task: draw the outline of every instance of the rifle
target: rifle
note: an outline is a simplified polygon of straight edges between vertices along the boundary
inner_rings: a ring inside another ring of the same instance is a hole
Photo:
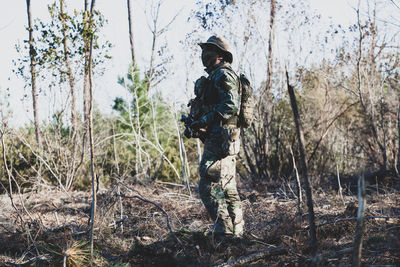
[[[180,121],[183,122],[185,127],[184,134],[187,138],[199,138],[203,143],[206,137],[207,129],[208,128],[201,128],[197,130],[193,129],[190,125],[196,120],[189,114],[188,116],[182,115]]]
[[[191,108],[188,116],[182,115],[180,121],[184,123],[185,127],[184,134],[187,138],[198,138],[204,143],[207,133],[207,127],[198,129],[193,129],[190,125],[195,121],[201,118],[202,115],[204,115],[203,104],[203,95],[209,84],[209,81],[206,77],[202,76],[196,80],[194,90],[195,94],[195,98],[190,100],[187,106]]]

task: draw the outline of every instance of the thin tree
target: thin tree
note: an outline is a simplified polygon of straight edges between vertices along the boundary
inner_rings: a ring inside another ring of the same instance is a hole
[[[377,125],[378,118],[376,118],[375,104],[373,100],[371,89],[376,87],[374,79],[375,58],[374,51],[376,45],[375,42],[375,25],[372,21],[369,26],[372,28],[371,32],[362,32],[366,27],[361,24],[360,11],[361,0],[359,0],[357,9],[356,10],[358,31],[359,35],[357,57],[356,61],[357,79],[357,91],[359,96],[359,102],[363,112],[363,116],[365,117],[365,121],[372,134],[374,140],[378,146],[382,157],[381,170],[386,171],[387,167],[387,154],[385,133],[381,139],[379,135],[379,125]],[[368,65],[364,67],[362,64],[364,59],[363,56],[363,44],[367,35],[371,34],[371,46]],[[370,79],[366,81],[365,71],[370,77]],[[381,123],[383,132],[385,130],[383,124],[383,117]],[[381,98],[381,105],[382,103],[383,98]]]
[[[270,133],[269,126],[269,122],[271,114],[268,112],[267,105],[269,106],[270,102],[268,96],[269,93],[271,92],[273,79],[272,80],[273,70],[274,50],[273,48],[275,36],[275,32],[274,31],[275,27],[276,5],[276,0],[271,0],[270,7],[269,39],[268,44],[267,72],[267,79],[265,91],[263,93],[261,98],[263,110],[262,108],[262,114],[265,114],[264,125],[264,131],[265,137],[262,142],[264,151],[264,155],[267,156],[269,151],[269,141],[268,143]],[[268,159],[265,157],[263,160]],[[263,99],[264,96],[267,99]]]
[[[164,1],[158,1],[155,8],[152,2],[151,11],[152,21],[152,25],[149,25],[152,35],[152,44],[150,61],[149,68],[147,75],[148,82],[148,86],[147,90],[150,91],[155,84],[153,84],[153,81],[156,68],[155,64],[156,56],[156,50],[158,39],[161,35],[167,31],[169,27],[175,20],[178,15],[179,15],[180,11],[163,27],[159,30],[159,19],[161,7]],[[163,149],[159,141],[157,126],[156,114],[156,109],[153,98],[151,96],[149,99],[152,108],[153,126],[153,130],[155,138],[156,143],[159,148]]]
[[[71,177],[67,180],[66,185],[67,189],[71,187],[74,180],[76,174],[83,161],[83,157],[77,165],[75,160],[77,152],[78,132],[78,114],[76,108],[76,97],[75,82],[75,78],[72,72],[71,64],[70,59],[70,53],[68,45],[68,33],[67,35],[68,28],[66,24],[67,15],[64,11],[64,0],[59,0],[60,8],[60,18],[62,25],[62,33],[63,39],[62,39],[64,55],[64,61],[66,69],[66,73],[68,78],[70,90],[71,100],[71,108],[72,148],[72,156],[73,154],[72,163],[72,170]]]
[[[267,50],[267,73],[265,86],[262,90],[257,105],[257,111],[256,116],[259,118],[257,122],[251,125],[250,130],[254,136],[255,145],[246,145],[248,137],[243,132],[242,135],[244,146],[244,153],[250,169],[252,173],[257,173],[257,177],[270,178],[270,169],[268,165],[268,155],[270,151],[269,143],[270,139],[270,128],[272,116],[271,107],[271,92],[273,81],[274,42],[275,38],[274,30],[275,32],[276,14],[276,0],[271,0],[270,4],[269,25],[269,37],[266,50]],[[251,157],[251,154],[254,154],[254,161]]]
[[[35,135],[37,144],[40,146],[41,142],[41,136],[39,126],[39,120],[38,109],[37,96],[38,96],[36,84],[36,78],[37,74],[35,69],[36,63],[36,52],[34,47],[33,28],[32,21],[30,0],[26,0],[27,8],[28,25],[29,39],[28,41],[29,43],[30,69],[31,75],[31,87],[33,107],[34,122],[35,130]]]
[[[270,91],[271,93],[273,78],[272,80],[273,70],[274,50],[273,48],[275,36],[274,30],[275,28],[276,4],[276,0],[271,0],[270,5],[270,11],[269,34],[268,48],[267,69],[267,77],[266,86],[262,95],[260,99],[259,111],[259,115],[263,117],[262,129],[262,133],[259,137],[259,141],[262,146],[262,153],[264,156],[261,161],[266,161],[269,153],[270,127],[269,127],[272,116],[270,106],[271,100]],[[267,164],[268,163],[264,162],[265,173],[268,177],[270,176],[268,172]]]
[[[64,54],[64,59],[67,75],[69,81],[71,100],[71,120],[72,130],[75,135],[77,128],[77,120],[76,103],[75,80],[75,78],[72,72],[70,60],[70,53],[68,45],[68,38],[67,34],[68,28],[66,24],[66,21],[67,15],[64,11],[64,0],[59,0],[60,8],[60,19],[62,24],[62,28],[63,40],[62,38]]]
[[[287,87],[290,98],[290,101],[294,117],[294,120],[296,129],[296,133],[299,145],[300,158],[301,168],[304,179],[305,190],[307,199],[308,215],[309,221],[309,225],[311,244],[311,251],[313,256],[315,256],[317,251],[317,245],[315,223],[315,218],[313,206],[312,192],[309,180],[308,173],[308,169],[306,156],[304,144],[304,137],[300,119],[298,108],[293,86],[290,85],[288,72],[286,70]]]
[[[266,87],[264,92],[271,90],[272,84],[273,63],[274,51],[273,46],[275,38],[275,32],[274,30],[275,26],[276,6],[276,0],[271,0],[270,7],[270,19],[269,28],[270,26],[269,33],[268,51],[267,68],[267,80]]]
[[[85,153],[85,148],[88,129],[87,128],[88,123],[89,95],[89,57],[90,37],[88,37],[89,29],[89,4],[88,0],[84,0],[84,4],[83,27],[83,31],[84,61],[83,94],[83,105],[84,125],[85,125],[83,133],[82,144],[82,153],[81,157],[83,158]]]
[[[94,164],[95,156],[94,150],[93,131],[93,120],[92,116],[93,110],[93,95],[92,72],[92,59],[93,41],[93,37],[94,33],[92,27],[93,29],[93,13],[95,4],[95,0],[92,0],[90,10],[88,25],[87,30],[91,33],[87,35],[89,38],[88,63],[87,68],[88,66],[87,74],[88,72],[88,101],[88,131],[89,135],[90,157],[90,164],[92,183],[92,200],[90,222],[90,231],[89,235],[91,256],[93,256],[93,233],[96,214],[97,197],[98,177],[95,173],[95,168]],[[85,9],[86,7],[87,1],[85,0]]]
[[[186,152],[183,140],[180,133],[180,129],[178,123],[177,109],[176,108],[174,104],[174,107],[170,107],[171,113],[172,113],[175,124],[175,128],[177,132],[178,141],[179,147],[179,152],[181,167],[181,171],[183,182],[187,187],[189,194],[190,196],[191,194],[189,180],[190,175],[189,170],[189,168],[187,164],[187,159]]]
[[[362,245],[364,226],[364,222],[366,202],[366,198],[364,174],[364,170],[362,168],[361,173],[358,182],[358,204],[357,223],[356,227],[355,234],[353,249],[353,266],[357,267],[361,266],[362,249]]]
[[[292,146],[290,144],[290,147],[289,147],[292,159],[293,164],[293,168],[295,172],[297,188],[298,200],[298,207],[299,215],[302,216],[302,212],[301,205],[303,201],[302,190],[300,178],[299,176],[297,167],[295,158],[293,152]]]
[[[128,19],[129,33],[130,47],[132,60],[132,64],[135,64],[136,60],[135,59],[134,39],[133,30],[132,11],[132,0],[127,0]]]
[[[397,174],[400,175],[400,143],[400,96],[399,98],[399,102],[397,110],[397,117],[398,137],[397,141],[398,143],[397,160],[396,169],[397,167]]]

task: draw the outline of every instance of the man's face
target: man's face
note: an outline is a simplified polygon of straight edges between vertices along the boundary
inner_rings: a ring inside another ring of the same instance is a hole
[[[202,60],[203,65],[207,68],[213,66],[216,62],[219,55],[218,54],[216,50],[211,46],[205,46],[202,50],[201,58]]]

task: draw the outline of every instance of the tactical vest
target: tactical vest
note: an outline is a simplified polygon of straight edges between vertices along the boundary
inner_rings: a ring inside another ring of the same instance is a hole
[[[222,124],[234,125],[240,128],[247,128],[251,125],[254,118],[254,106],[253,89],[248,79],[244,73],[240,74],[240,78],[229,65],[224,64],[219,68],[213,71],[210,75],[211,81],[214,79],[213,75],[220,69],[226,69],[233,73],[237,80],[239,86],[238,91],[240,102],[239,108],[236,114]],[[211,98],[218,103],[219,101],[217,96]],[[212,88],[214,93],[216,92],[215,88]]]
[[[233,70],[229,65],[223,64],[222,66],[214,70],[209,74],[208,81],[208,86],[205,88],[203,96],[202,101],[204,104],[203,108],[204,110],[204,114],[205,114],[212,111],[216,105],[220,103],[221,99],[220,101],[216,88],[214,86],[214,81],[216,74],[220,69],[224,69],[229,71],[229,72],[233,73],[236,78],[237,83],[239,86],[238,91],[239,97],[240,99],[240,82],[239,78]],[[240,107],[237,112],[237,113],[232,116],[227,120],[222,120],[220,123],[221,126],[237,126],[238,122],[239,111]]]

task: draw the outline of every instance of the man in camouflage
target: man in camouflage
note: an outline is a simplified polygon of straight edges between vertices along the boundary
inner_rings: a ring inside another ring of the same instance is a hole
[[[231,67],[233,57],[227,42],[218,36],[212,36],[205,42],[199,44],[202,49],[202,61],[206,71],[209,75],[205,84],[203,76],[196,83],[195,87],[202,83],[203,88],[194,90],[201,91],[202,109],[203,116],[192,123],[190,127],[195,130],[207,128],[207,132],[204,138],[204,151],[199,168],[200,176],[199,189],[200,197],[212,219],[215,223],[214,228],[214,234],[222,236],[227,235],[242,236],[244,224],[241,203],[236,184],[236,159],[240,146],[240,130],[237,125],[240,103],[240,82],[238,77]]]

